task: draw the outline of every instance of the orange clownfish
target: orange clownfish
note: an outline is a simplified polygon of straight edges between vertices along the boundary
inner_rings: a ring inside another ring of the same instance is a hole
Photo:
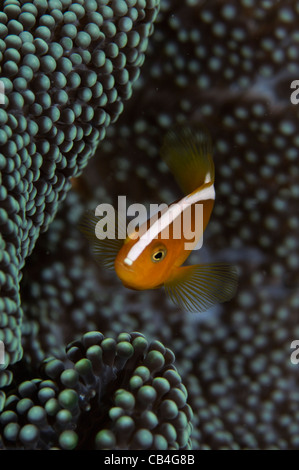
[[[93,245],[97,260],[109,268],[113,268],[125,287],[137,290],[155,289],[164,286],[166,292],[172,301],[181,308],[195,312],[203,312],[218,303],[230,300],[235,295],[237,284],[237,268],[227,263],[200,264],[188,266],[182,266],[190,254],[200,241],[210,218],[215,199],[214,180],[214,169],[211,140],[206,130],[200,126],[189,127],[185,125],[174,128],[166,134],[160,154],[186,196],[166,208],[148,219],[124,239],[97,239],[95,227],[99,219],[91,213],[85,216],[80,228]],[[186,218],[189,225],[186,230]],[[200,214],[196,209],[201,208]],[[189,217],[184,217],[188,213]]]

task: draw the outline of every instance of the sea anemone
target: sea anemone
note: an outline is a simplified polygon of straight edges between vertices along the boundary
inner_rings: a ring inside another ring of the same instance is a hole
[[[79,175],[105,135],[106,128],[117,119],[123,109],[123,102],[131,96],[133,83],[139,74],[148,40],[158,8],[158,0],[118,1],[93,0],[61,1],[33,0],[33,2],[4,0],[0,14],[0,69],[1,89],[4,93],[4,103],[0,108],[0,167],[1,199],[0,218],[1,235],[0,280],[1,289],[0,320],[2,329],[0,336],[6,347],[6,366],[21,359],[21,334],[22,310],[19,292],[21,273],[26,258],[32,251],[40,232],[46,230],[56,214],[59,202],[64,199],[71,186],[70,178]]]
[[[118,121],[107,129],[105,140],[100,143],[98,158],[92,159],[81,177],[77,179],[47,233],[41,235],[33,253],[27,261],[22,282],[22,303],[25,313],[22,329],[24,358],[20,366],[28,377],[38,376],[35,371],[41,360],[54,353],[62,360],[63,346],[87,330],[101,330],[106,337],[115,337],[123,331],[140,331],[150,340],[159,341],[175,352],[177,369],[188,392],[188,402],[194,411],[192,441],[193,449],[297,449],[299,444],[298,366],[290,362],[291,342],[298,337],[298,257],[299,223],[297,208],[299,173],[297,162],[299,141],[297,135],[298,107],[290,102],[291,82],[299,77],[297,24],[298,4],[293,0],[287,2],[246,0],[236,1],[185,2],[161,0],[161,8],[149,46],[147,57],[132,97]],[[172,202],[181,196],[179,190],[159,158],[159,149],[166,131],[173,123],[203,120],[212,135],[214,148],[216,199],[211,221],[204,237],[204,248],[195,255],[196,262],[223,261],[238,264],[240,279],[236,298],[200,316],[184,314],[166,301],[163,291],[137,293],[122,288],[115,275],[97,267],[87,244],[76,227],[85,209],[93,209],[101,202],[115,202],[121,193],[134,202]],[[111,445],[113,438],[108,432],[107,438]]]
[[[159,341],[150,342],[140,333],[120,333],[116,340],[106,337],[101,333],[96,331],[87,333],[79,340],[75,341],[67,346],[65,360],[49,358],[42,363],[42,378],[27,380],[17,385],[17,392],[8,394],[3,411],[0,415],[0,422],[3,430],[0,439],[0,448],[36,449],[149,449],[190,449],[190,439],[192,412],[187,402],[187,392],[174,365],[174,354]]]

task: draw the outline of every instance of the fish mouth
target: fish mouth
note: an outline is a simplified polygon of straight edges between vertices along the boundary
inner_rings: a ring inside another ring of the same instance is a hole
[[[122,261],[116,261],[115,264],[116,271],[118,267],[120,270],[132,273],[134,273],[134,269],[129,266],[131,265],[125,264],[124,260]]]

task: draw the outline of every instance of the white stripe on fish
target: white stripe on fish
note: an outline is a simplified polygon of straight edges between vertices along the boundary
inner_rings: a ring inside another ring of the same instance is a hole
[[[213,201],[215,198],[215,190],[213,185],[211,185],[201,189],[195,193],[187,196],[174,205],[170,206],[166,212],[142,235],[137,243],[132,247],[124,261],[125,264],[130,265],[142,254],[144,250],[168,225],[172,224],[175,219],[182,214],[183,211],[188,207],[200,201],[212,199]]]

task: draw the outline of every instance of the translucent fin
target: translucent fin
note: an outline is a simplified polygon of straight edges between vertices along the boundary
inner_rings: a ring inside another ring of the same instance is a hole
[[[212,306],[216,304],[230,300],[236,294],[238,276],[236,267],[225,263],[214,264],[196,265],[177,268],[171,280],[165,284],[165,288],[166,292],[170,298],[175,304],[184,309],[193,312],[204,312]]]
[[[182,190],[186,195],[192,192],[204,184],[210,182],[214,183],[214,166],[212,158],[212,144],[210,136],[207,130],[203,127],[199,125],[195,125],[191,127],[186,125],[182,125],[170,130],[165,137],[160,153],[162,158],[168,166]]]
[[[96,226],[100,219],[100,217],[95,216],[92,211],[87,211],[84,215],[81,222],[79,226],[80,231],[83,233],[90,243],[91,243],[96,260],[99,264],[111,270],[114,269],[114,262],[117,255],[124,242],[124,238],[125,234],[120,229],[120,239],[117,238],[118,232],[117,219],[115,222],[115,229],[116,239],[98,239],[95,232]]]

